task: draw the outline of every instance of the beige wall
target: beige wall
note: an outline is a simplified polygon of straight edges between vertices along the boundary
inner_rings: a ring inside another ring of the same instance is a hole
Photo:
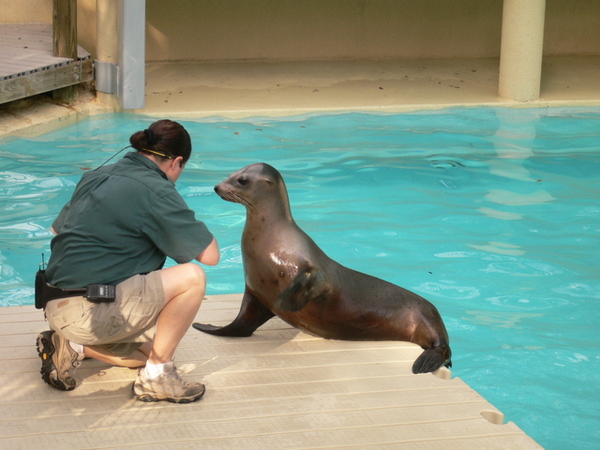
[[[147,0],[147,61],[177,60],[222,60],[265,59],[269,60],[419,58],[499,56],[502,13],[502,0],[179,0],[172,2]],[[547,0],[544,54],[549,55],[573,55],[600,54],[600,0]]]
[[[544,54],[549,55],[600,55],[600,1],[596,0],[547,0],[544,46]]]
[[[52,23],[52,0],[0,0],[0,23]]]
[[[224,60],[257,59],[278,60],[391,58],[414,57],[473,57],[499,54],[502,0],[241,0],[181,0],[174,2],[147,0],[147,60]],[[178,4],[178,9],[174,11],[173,4]]]
[[[147,37],[146,48],[148,61],[206,60],[211,61],[236,60],[280,60],[474,57],[499,55],[502,12],[502,0],[170,0],[147,0]],[[600,54],[600,0],[547,0],[546,24],[544,50],[545,55],[571,55]],[[0,0],[0,23],[52,22],[52,0]],[[78,25],[79,43],[96,57],[96,0],[78,0]]]

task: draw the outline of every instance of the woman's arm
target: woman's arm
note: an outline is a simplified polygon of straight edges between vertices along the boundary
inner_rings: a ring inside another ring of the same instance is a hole
[[[214,236],[212,241],[206,249],[199,255],[195,259],[203,264],[211,266],[217,265],[220,259],[220,251],[216,240]]]

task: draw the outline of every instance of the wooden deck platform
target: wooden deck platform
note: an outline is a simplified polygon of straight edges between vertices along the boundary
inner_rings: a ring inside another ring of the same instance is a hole
[[[472,389],[445,369],[436,374],[413,375],[410,370],[412,363],[422,350],[415,345],[401,342],[355,342],[326,340],[307,335],[274,318],[248,338],[218,338],[190,329],[176,352],[176,363],[189,379],[204,381],[208,391],[200,402],[182,405],[165,402],[147,404],[131,399],[130,388],[136,374],[134,370],[112,367],[94,360],[86,360],[75,374],[79,386],[71,392],[59,392],[43,383],[39,375],[40,362],[34,345],[37,334],[48,328],[42,313],[31,306],[0,308],[0,448],[21,449],[113,448],[202,449],[367,448],[435,449],[530,449],[542,448],[513,423],[502,424],[503,415]],[[227,324],[237,313],[242,295],[210,296],[203,304],[196,319],[217,324]]]
[[[78,47],[78,60],[53,56],[52,24],[0,24],[0,104],[92,80],[93,76],[93,65],[90,54],[82,48]]]

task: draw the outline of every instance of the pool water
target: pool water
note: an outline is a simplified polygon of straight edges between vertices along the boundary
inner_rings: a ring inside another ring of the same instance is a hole
[[[222,120],[180,120],[191,133],[195,152],[177,186],[189,205],[216,235],[222,250],[222,263],[208,270],[208,294],[242,293],[244,286],[239,242],[246,214],[242,206],[222,201],[212,187],[246,164],[262,161],[277,167],[286,179],[295,220],[333,258],[346,266],[383,278],[421,294],[435,304],[443,316],[451,338],[455,376],[460,377],[547,449],[590,448],[600,441],[599,377],[600,369],[600,333],[598,323],[600,296],[600,108],[536,109],[453,108],[400,114],[362,114],[310,115],[280,119]],[[128,143],[129,135],[148,126],[154,119],[142,116],[118,114],[94,117],[37,138],[0,140],[0,306],[33,304],[33,276],[43,253],[49,256],[50,226],[84,171],[96,167]]]

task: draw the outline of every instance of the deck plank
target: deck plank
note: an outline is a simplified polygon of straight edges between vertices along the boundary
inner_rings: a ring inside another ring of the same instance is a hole
[[[52,24],[0,24],[0,104],[87,81],[91,81],[93,77],[91,55],[83,47],[78,47],[78,58],[74,60],[67,58],[53,56]]]
[[[353,448],[460,449],[471,447],[495,449],[533,449],[542,448],[513,423],[495,425],[481,416],[484,411],[502,423],[502,414],[461,380],[445,369],[436,376],[431,374],[413,375],[409,369],[422,350],[414,344],[402,342],[357,342],[326,340],[303,333],[274,318],[248,338],[225,338],[206,335],[190,328],[176,354],[176,362],[186,378],[203,381],[208,388],[205,397],[196,404],[179,405],[163,402],[147,404],[133,400],[130,391],[136,370],[109,366],[99,361],[85,360],[75,375],[79,386],[72,392],[59,392],[45,385],[39,375],[40,364],[34,345],[36,335],[47,327],[42,313],[29,306],[0,308],[0,447],[18,449],[39,448],[112,448],[135,447],[170,449],[205,448]],[[227,323],[236,315],[242,295],[209,297],[203,304],[196,320],[216,323]]]

